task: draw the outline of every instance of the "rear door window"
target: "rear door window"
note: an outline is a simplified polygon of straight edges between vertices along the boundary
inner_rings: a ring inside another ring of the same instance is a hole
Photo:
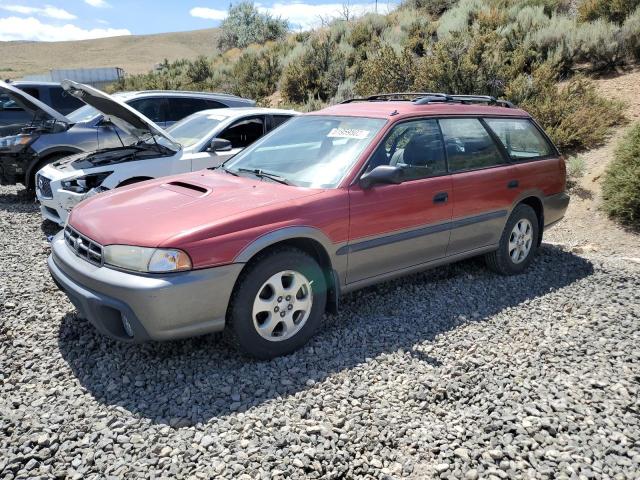
[[[181,120],[194,113],[211,108],[218,108],[212,106],[211,102],[203,99],[193,98],[171,97],[167,99],[168,101],[167,122],[175,122]]]
[[[445,144],[450,172],[458,172],[486,168],[504,164],[507,162],[489,133],[477,118],[457,118],[455,119],[443,119],[439,120]]]
[[[546,157],[552,154],[553,150],[551,146],[538,129],[529,119],[485,118],[485,122],[500,140],[510,156],[514,160],[527,160]]]
[[[71,112],[83,106],[84,104],[81,100],[69,94],[61,88],[51,88],[50,91],[51,105],[54,109],[63,113]]]
[[[264,116],[257,116],[240,120],[223,131],[218,137],[224,139],[228,140],[232,143],[232,148],[244,148],[250,145],[265,134]]]
[[[37,99],[40,99],[40,92],[37,88],[29,87],[24,88],[20,87],[17,88],[19,88],[26,93],[31,96]]]
[[[144,115],[155,123],[165,122],[166,98],[154,97],[152,98],[140,99],[129,102],[129,106],[130,106]]]

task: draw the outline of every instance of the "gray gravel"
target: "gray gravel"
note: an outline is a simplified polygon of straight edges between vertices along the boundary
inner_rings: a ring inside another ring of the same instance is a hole
[[[341,315],[327,318],[324,329],[303,351],[267,363],[244,359],[214,336],[164,344],[122,345],[99,336],[89,324],[75,317],[73,308],[49,278],[45,264],[48,249],[36,206],[9,187],[0,187],[0,478],[66,477],[73,478],[133,477],[210,478],[436,478],[640,478],[640,267],[614,258],[583,257],[546,245],[528,274],[512,278],[496,277],[475,260],[390,282],[345,297]]]

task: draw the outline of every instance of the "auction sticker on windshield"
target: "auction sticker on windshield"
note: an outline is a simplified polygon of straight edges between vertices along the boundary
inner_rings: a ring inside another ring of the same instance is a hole
[[[360,139],[364,139],[368,138],[370,131],[366,130],[356,129],[334,128],[329,132],[328,137],[331,138],[345,138]]]

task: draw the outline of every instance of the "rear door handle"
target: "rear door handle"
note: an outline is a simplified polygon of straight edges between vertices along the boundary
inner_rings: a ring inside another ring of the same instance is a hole
[[[512,180],[508,183],[507,187],[510,189],[514,189],[519,187],[519,181],[517,180]]]
[[[446,192],[441,192],[436,194],[433,198],[433,202],[434,204],[445,203],[448,201],[448,193]]]

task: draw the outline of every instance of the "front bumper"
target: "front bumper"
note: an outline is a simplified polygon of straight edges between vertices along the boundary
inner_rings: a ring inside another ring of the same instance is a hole
[[[59,182],[51,181],[51,195],[45,195],[38,186],[38,181],[36,178],[36,195],[41,206],[41,212],[43,217],[63,227],[72,208],[86,198],[86,194],[78,194],[66,191],[59,188]]]
[[[219,267],[172,274],[152,275],[136,274],[93,265],[77,256],[66,244],[61,231],[52,241],[52,253],[48,260],[49,270],[58,287],[67,295],[81,316],[85,317],[102,333],[114,339],[131,342],[138,342],[150,340],[169,340],[194,336],[222,330],[224,326],[227,307],[232,291],[243,264],[233,264]],[[133,336],[128,335],[123,322],[125,317],[133,332]]]
[[[47,165],[36,173],[36,195],[41,207],[41,212],[43,217],[63,227],[72,209],[82,201],[94,195],[94,193],[77,193],[66,190],[62,188],[62,182],[70,176],[59,171],[51,165]],[[46,187],[43,191],[43,186],[42,180],[46,182]]]

